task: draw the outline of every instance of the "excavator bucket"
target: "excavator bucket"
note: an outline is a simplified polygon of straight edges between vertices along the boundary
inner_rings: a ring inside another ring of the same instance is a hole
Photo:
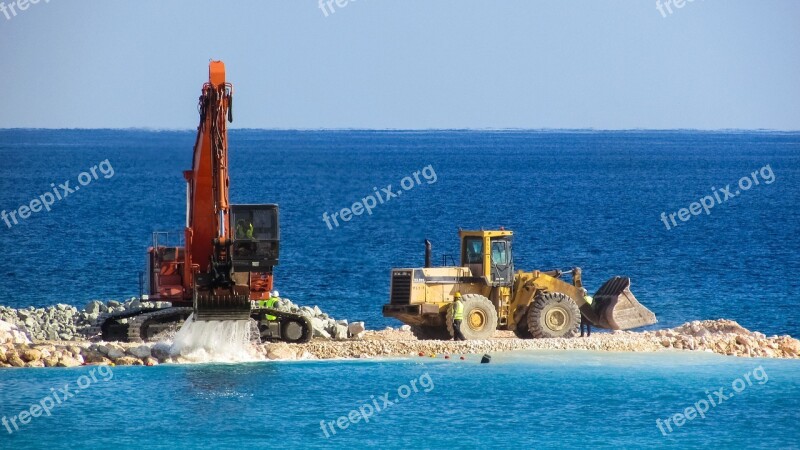
[[[655,314],[639,303],[630,290],[630,278],[618,276],[610,279],[595,293],[593,305],[598,319],[595,325],[602,328],[617,330],[625,330],[653,324],[657,322]]]
[[[250,320],[251,306],[248,296],[244,295],[228,295],[196,294],[194,302],[194,321],[217,321],[240,320]]]

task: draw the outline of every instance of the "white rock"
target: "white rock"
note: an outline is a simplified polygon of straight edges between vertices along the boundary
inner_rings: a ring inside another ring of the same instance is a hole
[[[335,327],[335,330],[333,334],[334,339],[339,340],[344,340],[348,338],[348,327],[344,325],[338,325],[338,323]]]
[[[321,320],[313,317],[309,320],[311,320],[313,331],[313,337],[319,337],[327,339],[331,339],[331,335],[326,331],[326,323]]]
[[[59,361],[57,364],[58,367],[77,367],[82,365],[82,363],[76,359],[72,357],[68,356],[63,356]]]
[[[293,360],[297,358],[297,355],[295,351],[291,349],[288,345],[284,344],[270,344],[267,353],[267,357],[272,360]]]
[[[402,331],[411,331],[411,326],[406,324],[405,324],[400,327],[401,332]]]
[[[114,344],[106,344],[107,352],[106,354],[110,359],[115,360],[124,356],[126,352],[123,348],[118,345]]]
[[[151,356],[151,348],[147,345],[142,345],[128,349],[128,353],[141,359],[146,358]]]
[[[0,344],[6,343],[21,344],[26,344],[31,342],[31,341],[27,334],[21,330],[16,326],[4,321],[0,321]]]
[[[354,322],[348,325],[348,332],[350,336],[356,338],[360,338],[364,335],[366,330],[364,322]]]

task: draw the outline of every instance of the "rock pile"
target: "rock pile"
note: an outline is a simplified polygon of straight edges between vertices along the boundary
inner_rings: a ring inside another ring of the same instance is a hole
[[[377,331],[364,331],[362,323],[350,323],[347,332],[359,338],[345,341],[317,339],[305,344],[255,344],[253,352],[259,359],[284,360],[345,358],[362,358],[442,354],[458,355],[520,350],[577,350],[646,352],[669,351],[702,351],[743,357],[800,358],[800,341],[789,336],[767,336],[758,332],[752,332],[729,320],[694,321],[675,328],[640,333],[619,331],[595,333],[590,338],[518,339],[510,332],[497,332],[493,339],[457,342],[451,341],[429,340],[420,341],[406,328]],[[30,343],[22,332],[11,324],[0,322],[0,367],[70,367],[85,364],[149,365],[190,362],[181,356],[173,354],[169,343],[144,344],[110,343]],[[321,314],[310,316],[326,325],[322,330],[330,329],[330,318],[322,318]],[[298,313],[311,313],[308,309],[298,308]],[[344,326],[334,320],[333,324]]]
[[[145,308],[162,308],[171,306],[170,302],[142,302],[135,297],[123,302],[112,300],[104,302],[97,300],[91,301],[81,310],[69,305],[61,304],[44,308],[31,307],[20,309],[0,306],[0,320],[17,327],[22,334],[27,335],[33,342],[43,342],[84,341],[91,338],[104,318],[110,314],[118,313]],[[297,305],[285,297],[276,303],[275,308],[283,311],[297,314],[307,317],[311,320],[315,338],[341,340],[362,338],[366,330],[364,322],[354,322],[350,323],[346,320],[336,320],[320,310],[318,306],[310,307]]]
[[[789,336],[774,336],[769,338],[762,333],[749,331],[734,321],[728,320],[717,320],[715,321],[694,321],[672,329],[644,333],[645,336],[658,339],[663,347],[681,350],[709,350],[720,354],[736,356],[782,358],[800,358],[800,341]]]
[[[458,342],[435,340],[417,340],[409,330],[389,329],[377,332],[368,331],[362,340],[343,342],[313,341],[307,344],[282,344],[288,347],[281,352],[291,359],[302,359],[307,352],[319,359],[338,358],[366,358],[386,356],[411,356],[437,354],[476,354],[520,350],[571,350],[653,352],[671,350],[712,352],[724,355],[744,357],[800,358],[800,341],[789,336],[776,336],[768,337],[758,332],[752,332],[729,320],[694,321],[675,328],[640,333],[623,331],[595,333],[589,338],[518,339],[510,332],[497,331],[493,339]]]
[[[156,365],[162,362],[175,362],[167,354],[162,358],[158,358],[158,352],[154,352],[152,346],[139,344],[93,344],[83,343],[78,345],[52,344],[40,344],[0,345],[0,367],[74,367],[84,365]]]
[[[32,339],[38,341],[62,341],[81,340],[85,338],[84,332],[90,327],[90,323],[87,319],[86,315],[78,311],[75,307],[63,304],[44,308],[38,308],[30,307],[18,310],[8,307],[0,306],[0,320],[10,323],[21,329]]]
[[[366,330],[364,322],[354,322],[350,323],[346,320],[337,320],[331,317],[326,313],[322,312],[318,306],[311,307],[307,306],[299,306],[295,304],[287,298],[283,298],[275,303],[274,308],[278,310],[301,315],[310,319],[312,324],[315,338],[331,339],[336,340],[359,339],[363,337]]]
[[[12,324],[4,321],[0,321],[0,344],[25,344],[30,343],[30,340],[25,332],[21,330],[18,326]]]
[[[90,302],[81,310],[69,305],[61,304],[44,308],[37,308],[31,307],[20,309],[16,309],[0,305],[0,321],[5,321],[18,327],[34,341],[83,341],[90,337],[91,332],[97,321],[104,313],[122,312],[143,307],[163,307],[171,305],[166,302],[146,302],[142,303],[136,297],[123,302],[112,300],[105,303],[96,300]]]

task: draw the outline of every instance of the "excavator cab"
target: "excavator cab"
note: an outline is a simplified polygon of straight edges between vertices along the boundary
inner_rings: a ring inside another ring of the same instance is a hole
[[[199,274],[195,277],[198,285],[213,287],[211,289],[196,290],[194,297],[195,320],[249,320],[251,313],[250,293],[254,290],[252,285],[266,279],[270,285],[273,268],[279,262],[279,237],[278,206],[274,204],[262,205],[231,205],[229,229],[230,233],[230,259],[221,265],[216,277],[226,280],[230,288],[220,291],[214,289],[214,284],[219,285],[212,274]]]
[[[277,265],[279,260],[279,237],[278,206],[274,204],[266,204],[262,205],[231,205],[231,224],[232,248],[231,253],[234,272],[261,272],[265,269]]]

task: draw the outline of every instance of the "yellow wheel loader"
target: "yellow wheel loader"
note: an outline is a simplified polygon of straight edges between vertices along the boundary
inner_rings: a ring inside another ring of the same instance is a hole
[[[513,231],[502,230],[459,231],[461,243],[460,266],[431,267],[431,243],[426,240],[425,267],[393,269],[391,275],[390,302],[383,306],[383,316],[395,318],[411,326],[414,333],[419,339],[451,339],[454,334],[451,307],[455,292],[461,292],[464,305],[464,318],[461,323],[461,330],[466,339],[486,339],[491,337],[496,329],[514,331],[519,338],[533,338],[574,337],[578,335],[582,318],[595,327],[616,330],[624,330],[657,323],[655,315],[639,303],[630,290],[630,278],[615,277],[607,281],[595,294],[592,301],[585,294],[581,278],[581,269],[523,272],[514,272],[512,253]],[[561,279],[564,274],[571,274],[571,283]]]

